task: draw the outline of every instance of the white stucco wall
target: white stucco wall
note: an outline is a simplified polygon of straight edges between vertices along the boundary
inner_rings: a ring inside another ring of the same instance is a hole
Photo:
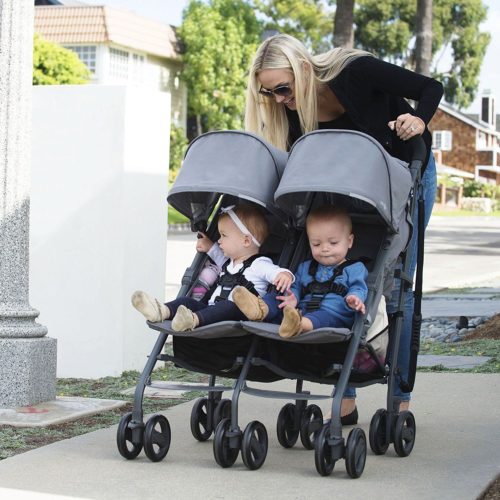
[[[142,369],[156,337],[130,303],[130,294],[137,289],[143,289],[163,299],[165,286],[165,260],[167,229],[167,206],[166,202],[169,146],[170,94],[132,87],[87,85],[83,86],[38,86],[33,88],[33,124],[30,263],[30,304],[41,312],[39,320],[58,341],[58,377],[97,377],[120,374],[123,370]]]

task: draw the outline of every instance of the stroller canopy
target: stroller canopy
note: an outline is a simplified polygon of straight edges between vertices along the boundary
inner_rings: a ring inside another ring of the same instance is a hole
[[[208,220],[220,195],[225,194],[231,195],[257,203],[272,212],[275,211],[274,194],[286,164],[287,154],[269,145],[259,137],[248,133],[236,131],[221,131],[203,134],[192,142],[187,151],[180,172],[167,198],[170,204],[193,222]]]
[[[405,163],[398,159],[391,157],[376,140],[364,133],[346,130],[319,130],[305,135],[296,142],[291,150],[286,169],[276,193],[275,198],[278,205],[296,220],[301,220],[307,211],[311,192],[333,193],[351,200],[348,209],[377,213],[393,232],[397,232],[404,213],[412,184],[411,175]]]

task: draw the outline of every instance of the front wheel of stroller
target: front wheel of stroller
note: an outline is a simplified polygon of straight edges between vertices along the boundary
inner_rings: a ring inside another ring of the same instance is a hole
[[[323,476],[327,476],[331,474],[334,468],[336,460],[332,456],[332,448],[327,441],[330,437],[330,425],[326,423],[315,440],[315,463],[318,473]]]
[[[416,425],[414,415],[409,411],[403,411],[398,416],[394,428],[394,447],[397,454],[402,457],[408,456],[411,452],[415,443],[416,429]]]
[[[285,448],[289,448],[293,447],[297,440],[299,435],[299,429],[295,427],[296,418],[295,420],[296,405],[292,403],[289,403],[282,407],[277,419],[277,437],[280,444]]]
[[[230,448],[230,437],[226,434],[230,431],[231,420],[228,418],[224,418],[218,425],[215,431],[213,445],[214,458],[221,467],[226,468],[233,465],[239,453],[239,448]]]
[[[120,454],[125,458],[129,460],[136,458],[140,453],[143,447],[142,443],[134,443],[132,440],[132,429],[128,426],[132,418],[132,412],[128,412],[121,417],[117,431],[117,446]]]
[[[365,432],[360,428],[353,428],[349,434],[346,445],[345,456],[345,462],[348,475],[352,478],[359,478],[363,472],[366,463],[367,447]]]
[[[171,431],[169,422],[167,418],[160,414],[154,415],[147,421],[144,432],[144,450],[146,455],[151,461],[156,462],[161,461],[167,454],[169,450],[171,439]]]
[[[304,411],[301,418],[300,433],[301,442],[306,449],[310,450],[314,449],[314,443],[323,425],[323,415],[321,410],[316,404],[310,404]]]
[[[268,435],[265,427],[260,421],[252,421],[247,425],[243,434],[241,448],[243,461],[247,468],[251,470],[255,470],[261,467],[266,459],[268,448]]]
[[[371,450],[377,455],[384,455],[389,446],[389,439],[386,433],[386,425],[387,411],[384,409],[379,409],[371,419],[369,431],[369,441]]]
[[[192,409],[190,423],[191,432],[195,439],[199,441],[204,441],[208,440],[212,433],[212,428],[209,427],[208,422],[208,397],[197,398]]]

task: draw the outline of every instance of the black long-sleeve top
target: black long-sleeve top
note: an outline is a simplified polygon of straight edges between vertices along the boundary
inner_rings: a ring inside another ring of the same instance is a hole
[[[345,115],[329,122],[319,123],[319,128],[346,128],[358,130],[367,133],[379,141],[390,154],[405,161],[409,161],[409,151],[406,142],[398,138],[395,132],[388,127],[388,122],[395,119],[403,113],[410,113],[422,119],[427,126],[437,108],[443,93],[443,87],[441,83],[433,79],[399,67],[371,56],[362,56],[352,61],[332,80],[328,84],[346,111]],[[291,146],[302,134],[297,112],[286,109],[289,121],[289,145]],[[423,134],[423,138],[429,152],[433,141],[427,127]],[[418,101],[415,110],[404,98]]]

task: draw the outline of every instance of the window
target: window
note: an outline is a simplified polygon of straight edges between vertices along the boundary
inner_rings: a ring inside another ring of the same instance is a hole
[[[145,56],[137,54],[133,53],[135,54],[131,54],[130,78],[131,82],[135,84],[139,84],[143,82],[144,71],[145,67]]]
[[[86,65],[93,75],[95,75],[96,69],[96,57],[97,47],[94,45],[82,45],[74,46],[65,46],[65,48],[70,50],[76,53],[81,61]]]
[[[437,149],[443,151],[451,151],[452,147],[452,132],[447,130],[442,131],[433,131],[433,143],[432,145],[433,149]]]
[[[124,80],[128,80],[129,70],[129,54],[127,51],[116,49],[111,47],[109,48],[110,60],[110,76],[120,79]]]

